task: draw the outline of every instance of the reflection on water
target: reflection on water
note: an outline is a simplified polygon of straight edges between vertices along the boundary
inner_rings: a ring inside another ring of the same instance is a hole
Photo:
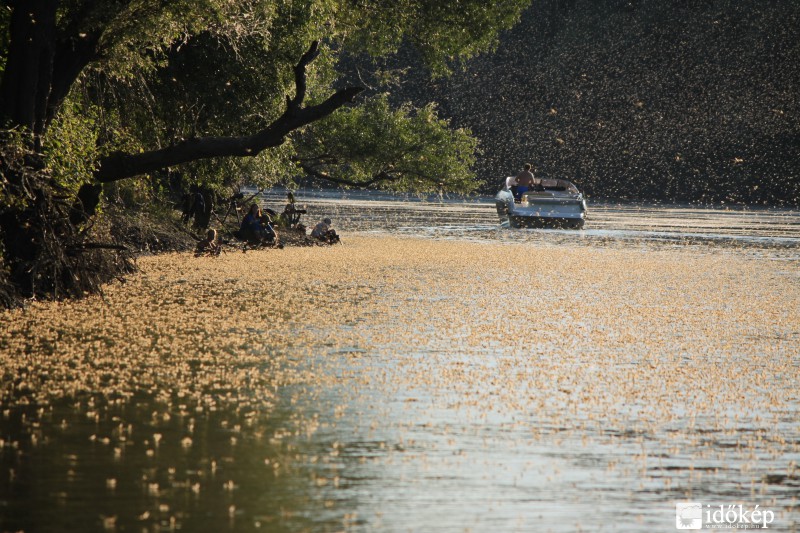
[[[286,451],[266,436],[286,431],[291,414],[274,411],[270,417],[258,420],[231,409],[206,413],[191,411],[172,415],[156,402],[140,401],[134,405],[112,406],[61,405],[48,407],[43,413],[24,413],[14,408],[4,420],[3,483],[3,531],[29,531],[162,530],[209,531],[245,530],[278,524],[283,528],[302,531],[313,524],[315,529],[324,531],[328,519],[332,528],[342,522],[338,516],[328,518],[323,510],[317,508],[301,475],[282,475],[279,471]],[[249,510],[244,518],[241,509]]]
[[[585,231],[499,230],[491,204],[335,197],[307,194],[310,217],[332,216],[346,244],[329,248],[269,250],[194,260],[182,255],[141,259],[144,274],[108,290],[104,300],[35,305],[26,312],[4,313],[0,336],[0,369],[3,375],[0,445],[0,531],[341,531],[572,531],[577,530],[672,531],[677,501],[769,508],[777,514],[772,530],[796,530],[800,521],[796,500],[800,490],[800,404],[797,382],[800,366],[800,235],[796,213],[594,206]],[[280,205],[277,192],[265,200]]]

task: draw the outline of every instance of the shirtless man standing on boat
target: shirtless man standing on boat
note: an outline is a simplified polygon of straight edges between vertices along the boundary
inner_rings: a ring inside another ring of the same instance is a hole
[[[526,163],[523,168],[523,169],[516,177],[516,184],[515,199],[520,199],[523,193],[529,190],[535,183],[535,178],[532,172],[532,164]]]

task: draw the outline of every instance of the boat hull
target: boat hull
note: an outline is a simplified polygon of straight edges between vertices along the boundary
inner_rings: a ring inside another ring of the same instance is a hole
[[[543,217],[539,216],[519,216],[513,215],[508,220],[510,228],[543,228],[566,229],[582,229],[585,223],[584,218],[575,218],[547,216]]]
[[[498,193],[495,199],[497,212],[502,224],[515,228],[553,228],[582,229],[585,223],[586,209],[585,201],[580,193],[570,194],[538,194],[526,195],[521,203],[515,203],[514,198],[510,191],[504,189]]]

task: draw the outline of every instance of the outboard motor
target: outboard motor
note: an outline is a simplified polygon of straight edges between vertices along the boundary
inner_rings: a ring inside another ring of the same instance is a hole
[[[512,193],[508,189],[504,189],[499,191],[495,198],[495,204],[497,212],[501,222],[509,220],[514,207],[514,198]]]

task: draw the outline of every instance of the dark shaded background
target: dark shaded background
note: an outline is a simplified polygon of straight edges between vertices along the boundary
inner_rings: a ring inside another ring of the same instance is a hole
[[[798,81],[800,77],[800,0],[535,0],[519,25],[505,35],[496,53],[477,58],[451,78],[431,83],[411,53],[402,53],[400,61],[418,65],[409,70],[394,98],[419,104],[434,100],[440,104],[440,113],[457,126],[469,127],[482,143],[476,170],[486,192],[493,192],[504,177],[518,171],[524,162],[533,162],[538,176],[573,179],[590,197],[704,203],[735,203],[800,206],[800,123],[798,109]]]

